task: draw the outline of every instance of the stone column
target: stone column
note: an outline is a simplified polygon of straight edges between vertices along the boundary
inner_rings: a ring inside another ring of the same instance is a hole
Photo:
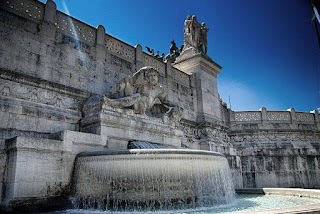
[[[55,40],[55,36],[56,26],[54,25],[56,17],[57,9],[56,3],[51,0],[48,0],[46,3],[44,13],[42,24],[40,28],[40,32],[41,36],[47,40],[47,41],[43,43],[47,43],[46,42],[49,44],[54,44]]]
[[[108,63],[110,60],[110,56],[111,55],[107,54],[105,43],[106,37],[106,32],[105,28],[101,25],[99,25],[96,30],[95,47],[93,50],[95,51],[96,60],[95,73],[99,79],[104,80],[108,77],[105,76],[104,68],[105,70],[105,64],[106,60]],[[105,91],[106,90],[105,85],[98,86],[103,88],[97,89],[101,91]]]
[[[103,47],[105,44],[105,36],[106,32],[104,27],[101,25],[100,24],[97,28],[96,33],[96,46],[102,45]]]
[[[44,20],[45,22],[53,24],[55,20],[57,8],[56,3],[51,0],[49,0],[46,2],[44,16]]]
[[[261,115],[262,123],[268,123],[267,113],[267,109],[264,107],[263,107],[259,109],[261,111]]]
[[[136,71],[137,71],[141,68],[143,67],[143,63],[142,56],[143,52],[142,51],[142,46],[139,44],[138,43],[135,47],[135,59]]]
[[[299,128],[298,127],[296,116],[296,112],[294,108],[289,108],[291,109],[286,110],[290,112],[291,120],[292,128],[297,129],[295,128]]]
[[[169,89],[173,87],[172,67],[171,62],[168,60],[166,63],[166,80],[167,92],[168,100],[172,102],[174,99],[175,98],[173,93],[172,90]]]
[[[309,113],[313,113],[315,116],[315,124],[317,128],[317,130],[320,130],[320,118],[317,110],[312,111]]]
[[[222,121],[222,118],[220,108],[220,104],[217,85],[217,75],[219,74],[222,67],[216,63],[209,57],[201,53],[189,52],[185,51],[179,56],[173,66],[185,72],[186,73],[195,75],[195,83],[197,98],[197,110],[198,108],[197,117],[197,122],[207,121],[208,122],[218,123]]]

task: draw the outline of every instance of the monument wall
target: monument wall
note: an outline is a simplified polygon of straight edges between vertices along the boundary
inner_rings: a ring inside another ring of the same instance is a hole
[[[83,106],[87,99],[95,95],[104,95],[125,78],[132,75],[143,66],[153,66],[160,74],[160,82],[167,92],[168,101],[183,108],[184,112],[182,116],[185,122],[196,124],[197,115],[197,92],[195,88],[195,79],[193,75],[185,73],[173,67],[170,62],[166,63],[159,59],[143,52],[140,45],[131,46],[105,33],[104,27],[100,26],[96,28],[90,26],[57,10],[54,2],[49,1],[45,4],[32,0],[23,1],[17,0],[9,0],[0,2],[0,70],[0,117],[2,121],[0,125],[0,197],[1,205],[8,207],[21,206],[20,199],[58,197],[70,193],[73,161],[76,155],[82,151],[106,149],[108,140],[106,136],[92,135],[80,132],[80,122],[83,117]],[[54,137],[59,133],[70,133],[63,137]],[[34,177],[41,172],[42,176]],[[82,140],[86,138],[89,143]]]
[[[61,196],[70,184],[73,162],[76,155],[82,151],[107,149],[109,137],[97,134],[82,133],[81,122],[84,118],[90,121],[91,105],[88,109],[89,117],[85,118],[84,103],[91,97],[104,95],[125,78],[132,75],[144,66],[152,66],[160,73],[159,81],[167,93],[167,98],[170,103],[183,109],[182,119],[176,127],[167,124],[159,118],[155,120],[141,115],[137,117],[132,113],[130,117],[137,121],[129,127],[149,129],[148,135],[150,139],[157,138],[153,130],[161,129],[160,123],[167,128],[167,133],[174,133],[172,138],[183,147],[221,152],[227,156],[231,170],[235,187],[303,187],[320,188],[320,182],[316,179],[319,174],[319,132],[320,126],[318,114],[289,111],[268,111],[264,109],[254,112],[232,112],[218,96],[217,79],[221,67],[204,53],[194,53],[192,49],[186,49],[185,54],[172,64],[142,51],[141,45],[131,46],[106,33],[105,28],[101,25],[95,28],[57,10],[55,3],[49,0],[46,5],[34,0],[8,0],[0,2],[0,116],[0,189],[0,201],[8,203],[11,199],[21,197],[42,197]],[[36,167],[28,173],[24,173],[27,162],[35,163]],[[109,128],[110,115],[104,115],[104,123],[105,129]],[[42,171],[45,173],[36,180],[32,176]],[[48,163],[40,165],[46,153]],[[112,110],[99,106],[101,112]],[[115,127],[121,134],[121,128],[118,122]],[[130,137],[133,132],[131,129],[125,132]],[[112,148],[119,148],[116,140]],[[122,116],[123,124],[128,123]],[[121,116],[121,111],[114,114]],[[30,181],[30,189],[26,189]],[[162,140],[161,135],[156,141]]]
[[[94,28],[57,10],[54,3],[50,1],[46,4],[31,0],[25,1],[11,0],[1,2],[0,24],[1,34],[0,54],[1,76],[1,117],[4,121],[1,125],[2,140],[19,135],[45,137],[45,134],[65,130],[79,130],[79,121],[81,117],[81,109],[84,101],[92,94],[102,95],[110,91],[113,86],[129,75],[131,75],[143,66],[150,65],[157,69],[161,74],[160,82],[167,89],[169,102],[179,105],[185,109],[183,117],[188,120],[195,120],[197,116],[196,93],[194,88],[195,82],[194,77],[178,70],[156,58],[143,52],[140,45],[133,47],[107,34],[102,26]]]
[[[314,188],[320,188],[320,180],[318,179],[320,175],[320,133],[319,135],[320,122],[318,114],[314,112],[310,113],[296,112],[293,108],[286,111],[267,111],[264,107],[259,111],[231,112],[230,117],[231,126],[229,135],[231,140],[231,144],[233,145],[241,159],[243,182],[243,187],[291,187]]]

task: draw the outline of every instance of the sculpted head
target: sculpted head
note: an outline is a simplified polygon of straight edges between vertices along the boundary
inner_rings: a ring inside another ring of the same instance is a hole
[[[145,76],[147,80],[151,86],[156,86],[158,84],[159,78],[159,72],[157,70],[150,66],[147,66],[145,72]]]

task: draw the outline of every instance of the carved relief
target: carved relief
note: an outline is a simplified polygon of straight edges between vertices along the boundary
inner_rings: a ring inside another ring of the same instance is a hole
[[[50,105],[62,108],[74,110],[78,110],[80,105],[79,101],[73,98],[64,96],[61,94],[51,91],[42,89],[37,87],[25,85],[21,85],[21,84],[0,79],[0,95],[34,102],[39,103]]]
[[[215,142],[213,143],[222,144],[229,144],[230,142],[230,138],[227,132],[221,129],[221,127],[217,127],[213,128],[209,127],[201,128],[197,127],[193,127],[186,125],[185,124],[182,128],[182,130],[187,138],[190,139],[194,139],[199,140],[203,139],[204,140],[209,140]]]
[[[122,81],[115,85],[111,91],[101,99],[104,105],[117,109],[131,109],[134,113],[144,115],[155,117],[162,118],[164,122],[169,122],[174,126],[178,126],[182,117],[183,109],[179,107],[173,105],[168,102],[166,98],[167,95],[165,89],[159,83],[159,72],[155,68],[148,66],[142,68],[131,77],[125,77]],[[91,103],[90,99],[87,101]]]

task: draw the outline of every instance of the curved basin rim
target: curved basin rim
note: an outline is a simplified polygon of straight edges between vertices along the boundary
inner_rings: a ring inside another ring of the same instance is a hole
[[[218,156],[225,157],[224,155],[218,152],[200,150],[186,149],[128,149],[126,150],[109,150],[103,151],[83,152],[79,153],[77,157],[95,156],[114,155],[118,155],[147,154],[182,154],[197,155],[201,155]]]

